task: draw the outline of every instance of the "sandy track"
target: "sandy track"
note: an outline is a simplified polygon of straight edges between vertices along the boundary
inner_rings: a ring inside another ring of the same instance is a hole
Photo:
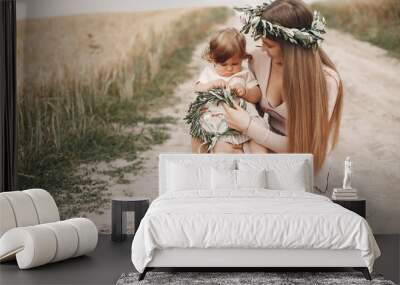
[[[143,168],[138,176],[132,178],[130,184],[120,184],[112,182],[108,189],[111,193],[112,197],[125,196],[147,197],[152,200],[158,196],[158,155],[161,153],[191,153],[191,138],[189,132],[189,126],[185,123],[183,119],[191,102],[195,99],[195,94],[193,91],[193,85],[201,70],[207,63],[200,57],[206,46],[206,41],[197,46],[193,54],[192,59],[188,67],[192,72],[193,76],[176,88],[174,96],[178,98],[177,103],[162,109],[156,114],[159,116],[170,116],[176,118],[177,123],[169,125],[171,138],[161,145],[155,145],[152,149],[139,154],[144,160]],[[93,220],[101,232],[106,233],[110,232],[111,213],[110,204],[103,210],[105,212],[100,215],[92,213],[86,215]],[[119,160],[119,162],[110,163],[115,167],[130,165],[125,160]],[[110,164],[103,163],[99,165],[99,169],[106,170]],[[128,217],[128,228],[132,227],[129,223],[134,221]],[[229,21],[227,25],[231,26],[235,22]]]
[[[348,155],[352,156],[354,168],[354,179],[353,186],[358,188],[361,196],[367,199],[367,217],[374,231],[380,233],[400,232],[400,225],[398,221],[400,217],[400,174],[400,156],[397,150],[400,140],[400,112],[398,108],[400,104],[400,62],[387,56],[385,51],[367,43],[356,40],[352,36],[331,30],[326,35],[326,40],[323,47],[337,66],[344,83],[345,93],[343,120],[339,145],[330,157],[329,164],[316,180],[316,185],[325,187],[325,176],[329,168],[330,175],[329,188],[341,186],[343,160]],[[206,44],[205,42],[198,46],[193,55],[190,67],[194,72],[192,77],[178,87],[175,95],[181,99],[176,105],[161,109],[161,115],[169,115],[177,118],[178,123],[170,126],[171,138],[163,144],[141,154],[145,160],[144,167],[139,176],[133,177],[130,184],[119,185],[114,183],[109,189],[113,196],[144,196],[153,199],[158,196],[158,154],[168,152],[187,153],[191,152],[189,130],[183,119],[189,105],[195,98],[192,88],[194,82],[205,63],[200,56]],[[88,215],[98,226],[102,232],[110,232],[110,209],[106,208],[103,215],[92,214]],[[238,19],[232,19],[225,25],[239,27]],[[255,47],[255,43],[248,40],[248,51]]]
[[[400,227],[400,168],[400,154],[398,150],[400,142],[400,61],[387,55],[386,51],[368,43],[359,41],[350,35],[341,33],[337,31],[329,30],[324,45],[326,51],[337,66],[343,81],[345,94],[340,141],[338,146],[331,156],[331,163],[333,178],[331,185],[336,187],[341,185],[343,161],[348,154],[353,158],[354,187],[358,188],[360,196],[367,199],[367,218],[375,233],[400,233]]]

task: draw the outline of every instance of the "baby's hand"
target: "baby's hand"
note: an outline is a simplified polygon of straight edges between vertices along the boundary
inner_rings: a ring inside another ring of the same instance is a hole
[[[240,97],[244,97],[246,93],[246,90],[244,86],[240,84],[236,84],[232,86],[231,89],[235,90],[237,95]]]
[[[200,115],[201,115],[208,111],[208,108],[206,107],[202,107],[200,110]]]
[[[215,88],[221,88],[225,89],[227,86],[227,82],[222,79],[217,79],[219,80],[212,81],[210,84],[210,89]]]

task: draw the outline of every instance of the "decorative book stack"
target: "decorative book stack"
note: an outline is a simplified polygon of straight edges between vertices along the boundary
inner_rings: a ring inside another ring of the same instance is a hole
[[[346,189],[340,188],[334,188],[333,190],[332,199],[337,200],[355,200],[359,198],[358,196],[357,189],[353,188]]]

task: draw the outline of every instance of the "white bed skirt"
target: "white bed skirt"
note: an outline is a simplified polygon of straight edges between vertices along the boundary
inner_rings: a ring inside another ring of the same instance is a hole
[[[155,250],[153,259],[146,267],[366,267],[365,261],[362,259],[360,250],[341,250],[319,249],[247,249],[229,248],[219,249],[211,248],[207,249],[187,248],[169,248],[171,249]]]

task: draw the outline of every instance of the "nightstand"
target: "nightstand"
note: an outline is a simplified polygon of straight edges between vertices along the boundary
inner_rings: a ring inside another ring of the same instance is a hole
[[[112,233],[111,237],[113,241],[123,241],[128,236],[124,232],[126,229],[126,212],[132,211],[135,212],[135,233],[138,228],[140,223],[146,212],[149,206],[150,202],[150,198],[126,197],[117,197],[112,199]]]
[[[332,199],[333,202],[338,204],[347,209],[352,211],[356,213],[364,218],[366,218],[366,201],[365,199],[345,200],[336,200]]]

